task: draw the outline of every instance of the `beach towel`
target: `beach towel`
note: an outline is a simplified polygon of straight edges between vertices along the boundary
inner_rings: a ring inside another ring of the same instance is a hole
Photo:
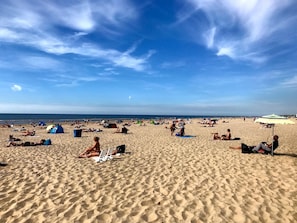
[[[190,138],[197,137],[192,135],[187,135],[181,136],[177,135],[178,137],[183,138]]]
[[[252,146],[247,146],[246,144],[242,143],[241,146],[242,153],[253,153],[252,148],[255,148]]]
[[[44,145],[51,145],[51,139],[46,139],[43,144]]]

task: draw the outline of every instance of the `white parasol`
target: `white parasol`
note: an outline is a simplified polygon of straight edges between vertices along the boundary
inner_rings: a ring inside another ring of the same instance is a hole
[[[48,134],[51,130],[55,125],[52,124],[52,125],[47,126],[46,131]]]
[[[277,124],[295,124],[294,122],[283,116],[276,115],[274,114],[270,114],[272,115],[268,115],[262,116],[262,117],[255,120],[255,122],[260,123],[271,124],[272,126],[272,137],[274,134],[274,125]],[[273,149],[272,147],[271,154],[272,156],[273,154]]]

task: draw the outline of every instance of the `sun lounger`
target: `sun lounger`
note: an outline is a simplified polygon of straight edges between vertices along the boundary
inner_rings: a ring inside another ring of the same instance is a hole
[[[98,157],[93,157],[94,160],[98,163],[99,162],[103,162],[107,160],[107,154],[108,150],[106,149],[103,150],[102,149]]]
[[[111,149],[108,149],[106,156],[106,160],[110,160],[114,158],[112,157],[114,149],[110,148]]]

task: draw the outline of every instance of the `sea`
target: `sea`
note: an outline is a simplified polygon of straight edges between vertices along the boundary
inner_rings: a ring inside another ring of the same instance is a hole
[[[46,123],[63,123],[67,122],[88,121],[94,121],[94,122],[103,120],[108,121],[133,120],[149,120],[172,119],[178,119],[205,118],[210,118],[233,117],[237,116],[187,116],[165,115],[130,115],[108,114],[50,114],[31,114],[9,113],[0,113],[0,124],[7,124],[11,125],[20,124],[37,124],[41,122]]]

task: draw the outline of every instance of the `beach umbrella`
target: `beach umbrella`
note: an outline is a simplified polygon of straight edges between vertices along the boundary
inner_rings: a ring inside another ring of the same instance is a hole
[[[259,118],[254,121],[257,123],[271,124],[272,126],[272,137],[274,134],[274,125],[277,124],[295,124],[294,122],[283,116],[281,116],[274,114],[270,114],[272,115],[266,115]],[[273,147],[271,153],[273,156]]]
[[[49,125],[50,126],[47,126],[46,130],[48,134],[50,132],[53,127],[55,127],[55,125]]]

